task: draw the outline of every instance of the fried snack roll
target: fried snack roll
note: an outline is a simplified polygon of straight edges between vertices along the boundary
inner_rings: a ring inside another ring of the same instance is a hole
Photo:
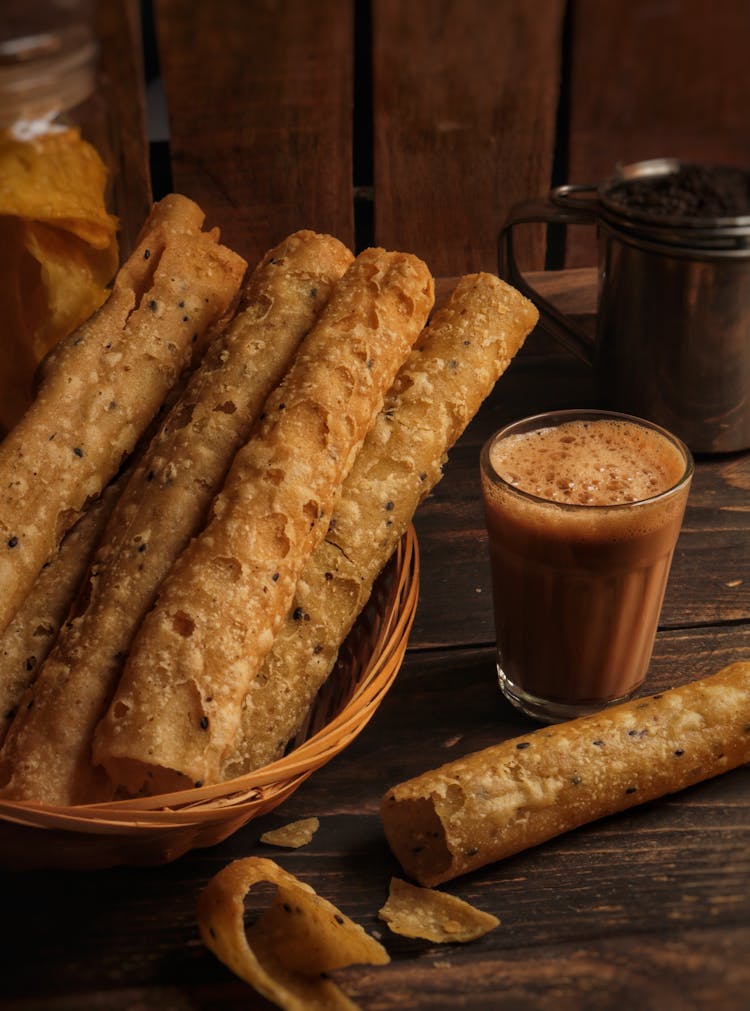
[[[246,284],[237,316],[210,348],[135,468],[97,551],[86,594],[41,671],[35,686],[33,707],[17,716],[0,767],[4,796],[67,804],[105,798],[112,788],[106,777],[90,763],[93,731],[112,696],[137,627],[154,601],[160,583],[189,540],[202,527],[211,499],[220,488],[235,453],[247,439],[267,397],[283,377],[302,338],[315,322],[333,287],[354,258],[348,249],[334,238],[307,231],[294,234],[266,254]]]
[[[206,528],[186,548],[163,583],[154,609],[147,615],[137,635],[114,700],[96,733],[94,753],[115,782],[130,790],[160,791],[219,780],[221,762],[236,736],[243,698],[257,673],[290,606],[302,567],[325,533],[339,488],[399,369],[425,323],[434,299],[434,283],[425,265],[414,256],[371,248],[360,254],[335,289],[316,326],[304,340],[288,374],[268,400],[257,432],[236,456],[222,491],[215,499]]]
[[[653,696],[638,698],[591,716],[539,730],[470,755],[394,787],[382,798],[381,815],[388,843],[406,873],[424,885],[435,885],[528,848],[589,822],[682,789],[750,761],[750,662],[735,662],[714,675]]]
[[[244,703],[240,734],[221,772],[227,780],[259,767],[278,757],[297,731],[317,693],[333,667],[340,646],[371,593],[375,579],[394,550],[420,502],[440,479],[446,454],[502,374],[539,317],[535,307],[511,287],[491,274],[481,273],[461,278],[444,306],[438,310],[402,368],[346,480],[326,538],[311,557],[299,581],[292,606],[258,677],[253,682]]]
[[[22,697],[35,678],[50,650],[74,600],[78,588],[121,489],[119,481],[111,484],[66,534],[57,554],[42,570],[20,608],[0,638],[0,744],[4,739]]]
[[[65,531],[73,524],[87,501],[98,495],[118,470],[190,358],[194,338],[225,313],[237,294],[246,264],[239,256],[219,245],[215,234],[200,232],[201,213],[191,201],[172,195],[158,205],[129,261],[124,266],[106,303],[47,364],[36,399],[14,430],[0,443],[0,631],[7,626],[45,562],[53,556]]]

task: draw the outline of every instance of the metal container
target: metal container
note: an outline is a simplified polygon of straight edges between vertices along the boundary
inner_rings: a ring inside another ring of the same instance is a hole
[[[545,328],[570,350],[595,366],[604,406],[647,418],[677,434],[695,452],[713,454],[750,448],[750,212],[735,217],[667,213],[626,205],[619,196],[632,184],[662,183],[686,169],[733,174],[750,185],[750,174],[737,169],[690,166],[673,159],[658,159],[625,166],[599,186],[560,186],[547,199],[528,201],[513,208],[499,238],[499,273],[536,302]],[[593,345],[581,329],[533,290],[518,271],[513,249],[513,230],[518,224],[538,221],[566,224],[588,223],[597,227],[599,284],[596,339]]]

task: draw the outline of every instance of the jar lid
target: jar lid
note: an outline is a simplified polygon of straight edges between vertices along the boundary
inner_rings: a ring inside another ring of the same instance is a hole
[[[84,101],[93,93],[97,47],[90,28],[85,23],[74,22],[14,36],[6,30],[0,36],[0,128],[12,128],[15,134],[26,139],[52,128],[52,122],[56,117]]]

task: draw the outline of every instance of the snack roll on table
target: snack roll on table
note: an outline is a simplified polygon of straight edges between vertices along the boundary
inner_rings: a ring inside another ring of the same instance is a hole
[[[28,411],[0,445],[0,631],[5,628],[22,603],[43,565],[54,555],[63,535],[85,507],[108,484],[157,412],[168,391],[189,362],[196,337],[226,313],[236,297],[246,265],[241,258],[218,243],[216,235],[200,231],[202,215],[188,199],[172,195],[160,203],[146,225],[137,248],[122,269],[108,300],[65,344],[46,366],[37,396]]]
[[[92,734],[115,688],[134,635],[145,613],[153,604],[160,583],[181,551],[202,526],[210,501],[221,486],[236,451],[246,441],[266,399],[286,371],[302,338],[314,323],[334,286],[354,257],[336,238],[300,231],[267,253],[245,285],[238,314],[210,347],[134,469],[97,550],[85,591],[40,673],[32,693],[33,706],[19,711],[0,761],[0,783],[5,797],[69,804],[111,797],[112,783],[91,762]]]
[[[420,502],[440,479],[446,452],[458,438],[536,323],[539,314],[531,303],[497,277],[485,273],[461,277],[446,303],[436,312],[397,377],[345,483],[326,537],[314,552],[300,577],[291,609],[257,678],[252,682],[243,707],[241,728],[235,745],[223,764],[222,777],[229,780],[278,758],[303,721],[317,693],[333,667],[340,646],[371,593],[375,579],[392,554]]]
[[[390,847],[406,873],[424,885],[434,886],[543,842],[586,823],[688,787],[750,761],[750,662],[736,662],[712,675],[650,697],[640,697],[589,716],[537,730],[464,757],[393,787],[381,801],[381,818]]]
[[[434,300],[434,282],[425,265],[413,255],[369,249],[359,255],[335,288],[317,323],[304,340],[285,379],[267,401],[257,432],[236,455],[223,488],[213,503],[206,527],[185,549],[162,584],[156,604],[146,617],[135,639],[114,699],[96,732],[93,758],[104,766],[114,782],[130,791],[160,792],[219,781],[222,762],[238,731],[242,702],[267,653],[291,603],[298,578],[309,555],[324,536],[338,492],[396,374],[424,326]]]

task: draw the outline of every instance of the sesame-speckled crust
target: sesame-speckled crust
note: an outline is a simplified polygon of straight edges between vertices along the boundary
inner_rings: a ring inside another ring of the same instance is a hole
[[[191,201],[173,194],[158,205],[106,302],[45,365],[39,392],[25,416],[0,445],[0,631],[7,626],[45,562],[54,555],[63,535],[80,514],[87,502],[101,493],[155,415],[168,392],[190,359],[195,338],[225,313],[237,294],[246,265],[239,256],[218,244],[216,234],[199,231],[202,215]]]
[[[586,823],[682,789],[750,761],[750,662],[735,662],[713,675],[650,697],[638,698],[591,716],[539,730],[470,755],[394,787],[382,800],[381,815],[388,843],[407,874],[426,885],[435,885],[543,842]]]
[[[212,498],[221,486],[236,451],[246,441],[267,397],[284,375],[302,338],[314,323],[333,287],[354,258],[348,249],[335,239],[304,230],[287,238],[264,257],[245,285],[238,314],[214,342],[135,467],[96,554],[84,597],[41,671],[35,687],[33,709],[19,713],[3,764],[12,766],[12,776],[4,786],[4,796],[68,804],[107,797],[112,785],[91,763],[92,737],[114,690],[137,627],[154,600],[159,585],[180,552],[201,527]]]
[[[21,606],[0,637],[0,739],[1,743],[25,693],[35,679],[55,641],[60,628],[68,615],[81,581],[121,490],[121,479],[110,484],[66,534],[55,557],[43,568]]]
[[[335,663],[339,647],[371,593],[373,583],[399,541],[420,502],[440,479],[445,455],[496,383],[536,322],[539,313],[530,302],[494,275],[483,273],[462,277],[444,305],[438,310],[399,373],[343,487],[330,529],[302,573],[291,609],[267,659],[245,700],[240,734],[223,767],[223,777],[228,779],[263,765],[278,757],[305,717],[314,697]]]
[[[319,320],[305,340],[282,384],[269,396],[258,431],[236,455],[223,489],[214,500],[206,527],[184,551],[162,585],[155,607],[145,618],[132,649],[97,745],[97,754],[115,782],[131,790],[146,789],[154,791],[219,780],[221,762],[237,733],[242,702],[292,601],[295,586],[307,558],[325,534],[337,494],[397,372],[425,323],[434,299],[434,282],[425,265],[413,255],[373,249],[361,253],[336,287]]]

